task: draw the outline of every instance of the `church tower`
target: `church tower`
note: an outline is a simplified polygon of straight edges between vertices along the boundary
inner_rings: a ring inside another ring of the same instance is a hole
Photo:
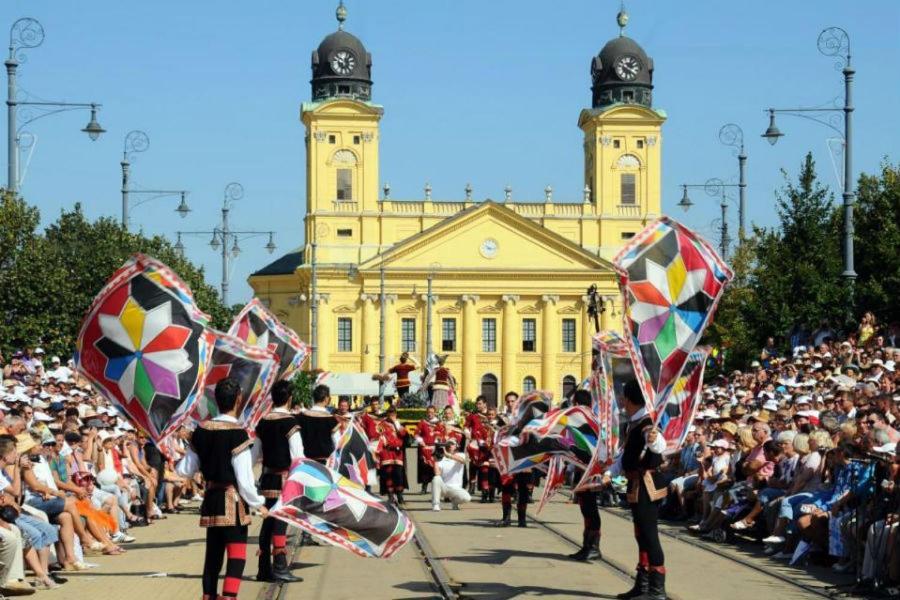
[[[584,162],[585,202],[593,203],[600,220],[600,255],[608,259],[648,222],[661,214],[661,125],[667,119],[664,111],[653,108],[652,99],[654,63],[638,43],[623,34],[629,17],[622,9],[617,16],[620,34],[604,46],[598,55],[591,60],[590,71],[592,82],[592,108],[581,111],[578,124],[584,133]]]
[[[379,143],[379,122],[383,114],[383,108],[371,102],[371,80],[372,58],[358,38],[344,30],[347,13],[342,1],[336,11],[338,30],[325,37],[312,55],[312,101],[302,103],[301,119],[306,129],[307,171],[306,243],[316,242],[319,248],[319,260],[326,262],[358,262],[363,244],[363,225],[360,215],[378,211]]]

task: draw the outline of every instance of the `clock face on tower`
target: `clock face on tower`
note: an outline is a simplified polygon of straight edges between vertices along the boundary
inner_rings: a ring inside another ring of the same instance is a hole
[[[481,254],[486,258],[490,259],[495,257],[497,253],[498,247],[498,242],[492,238],[488,238],[483,241],[479,249]]]
[[[639,73],[642,67],[640,60],[634,56],[629,55],[625,55],[616,60],[614,67],[616,73],[621,80],[626,81],[633,81]]]
[[[340,75],[349,75],[354,69],[356,60],[354,56],[350,51],[344,50],[340,50],[332,55],[330,62],[330,65],[333,72]]]

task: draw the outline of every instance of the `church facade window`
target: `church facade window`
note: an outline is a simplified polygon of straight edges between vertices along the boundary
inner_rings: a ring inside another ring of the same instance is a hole
[[[348,201],[353,200],[352,179],[352,170],[350,169],[340,168],[336,170],[336,199]]]
[[[621,181],[620,204],[627,205],[631,205],[636,203],[636,175],[633,173],[623,173],[621,176]]]
[[[337,334],[338,352],[352,352],[352,319],[348,317],[339,317],[337,321],[338,329]]]

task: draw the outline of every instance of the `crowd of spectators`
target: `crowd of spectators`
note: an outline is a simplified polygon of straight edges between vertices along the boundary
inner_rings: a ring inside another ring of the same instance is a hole
[[[783,351],[771,337],[747,370],[736,370],[707,382],[695,421],[679,454],[672,455],[666,467],[670,490],[663,512],[672,520],[685,522],[690,532],[719,544],[750,537],[765,545],[765,554],[794,563],[823,563],[840,573],[855,573],[862,587],[896,590],[900,580],[900,461],[897,444],[900,439],[900,341],[897,325],[880,329],[871,314],[865,316],[856,332],[840,337],[824,322],[815,332],[794,331]]]
[[[7,360],[0,356],[2,379],[0,386],[0,597],[30,595],[41,589],[51,589],[65,583],[64,573],[95,568],[89,557],[100,555],[117,555],[126,552],[125,544],[135,541],[132,528],[150,525],[170,512],[179,511],[183,503],[199,500],[194,482],[178,477],[173,466],[182,443],[177,438],[172,444],[170,460],[74,372],[71,361],[64,365],[58,356],[48,358],[40,347],[16,352]]]

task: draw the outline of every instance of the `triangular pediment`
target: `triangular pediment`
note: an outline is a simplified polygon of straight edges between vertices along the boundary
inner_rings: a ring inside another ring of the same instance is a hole
[[[520,308],[517,312],[519,314],[524,314],[531,315],[540,314],[541,310],[537,306],[531,305],[527,305]]]
[[[356,309],[352,306],[344,304],[345,305],[340,305],[334,308],[332,312],[335,313],[340,313],[344,314],[351,313],[355,313]]]
[[[486,201],[463,211],[454,216],[402,241],[391,248],[360,265],[361,270],[377,269],[381,266],[405,270],[430,269],[436,264],[443,270],[514,271],[548,271],[553,273],[587,271],[613,271],[613,266],[607,261],[587,251],[564,237],[497,203]]]
[[[446,306],[439,309],[437,311],[438,314],[458,314],[461,312],[459,307],[456,305],[449,305],[451,306]]]
[[[501,309],[494,305],[489,305],[479,309],[477,312],[479,314],[496,314],[501,312]]]
[[[575,315],[580,314],[581,311],[576,308],[572,306],[565,306],[557,311],[557,314],[566,315]]]
[[[407,305],[396,310],[397,314],[417,314],[421,311],[414,305]]]

